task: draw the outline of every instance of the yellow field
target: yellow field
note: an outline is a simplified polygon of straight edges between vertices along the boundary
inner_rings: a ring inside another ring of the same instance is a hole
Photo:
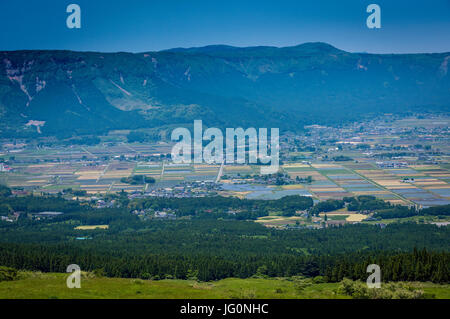
[[[277,228],[282,227],[287,224],[295,224],[296,221],[299,221],[300,224],[304,224],[303,218],[302,217],[294,216],[289,217],[279,216],[264,216],[266,217],[261,217],[254,221],[261,224],[262,224],[267,227],[272,227]]]
[[[109,225],[90,225],[88,226],[79,226],[74,229],[79,230],[86,230],[103,229],[108,229],[109,227]]]
[[[436,184],[438,183],[434,184],[435,183],[431,184],[421,184],[420,186],[424,189],[434,188],[443,189],[450,188],[450,185],[446,184]]]
[[[389,179],[391,180],[384,180],[374,179],[374,181],[378,184],[386,187],[393,186],[410,186],[412,185],[403,182],[399,180]]]
[[[446,184],[445,182],[438,179],[432,178],[427,178],[429,179],[417,180],[416,179],[415,184],[431,184],[429,183],[435,184],[433,183],[440,184]]]
[[[450,178],[450,174],[448,173],[430,173],[432,174],[427,174],[434,177],[439,177]]]
[[[410,165],[411,168],[421,170],[430,170],[437,169],[440,167],[433,165]]]
[[[412,185],[410,185],[406,184],[405,186],[401,185],[397,186],[388,186],[385,188],[392,190],[394,190],[394,193],[396,189],[415,189],[417,190],[418,188]]]
[[[265,217],[261,217],[254,221],[257,222],[262,223],[266,222],[277,221],[287,220],[291,217],[274,216],[263,216]]]
[[[346,221],[351,222],[360,222],[368,217],[367,215],[359,214],[353,214],[349,215],[346,219]]]
[[[85,180],[95,180],[99,178],[102,171],[98,170],[92,170],[90,171],[79,171],[74,174],[77,175],[78,175],[78,179]]]
[[[100,189],[98,190],[108,189],[110,186],[110,184],[103,184],[87,185],[81,184],[80,187],[82,189],[87,189],[85,190],[92,189]]]
[[[212,171],[204,170],[196,170],[194,171],[195,175],[205,176],[212,175],[217,175],[218,171],[216,170]],[[182,173],[183,175],[187,175],[186,173]]]
[[[224,192],[221,194],[231,194],[231,196],[235,196],[241,199],[244,199],[247,195],[251,193],[251,191],[245,191],[239,192],[235,191],[232,191],[228,192]]]
[[[346,221],[351,222],[360,222],[368,217],[369,216],[361,214],[349,212],[347,211],[342,210],[338,211],[328,212],[325,214],[324,212],[318,215],[323,217],[324,215],[331,216],[348,216],[346,219]]]
[[[303,185],[295,184],[293,185],[284,185],[283,184],[282,189],[290,190],[295,189],[303,189],[304,187]]]
[[[103,177],[106,178],[118,178],[127,177],[131,175],[132,174],[132,170],[123,170],[125,171],[110,172],[106,172]]]
[[[27,167],[32,168],[48,168],[54,166],[54,164],[37,164],[35,165],[30,165]]]
[[[428,185],[425,187],[422,188],[427,189],[446,189],[450,188],[450,185],[446,184],[447,185],[436,185],[432,184],[434,185]]]

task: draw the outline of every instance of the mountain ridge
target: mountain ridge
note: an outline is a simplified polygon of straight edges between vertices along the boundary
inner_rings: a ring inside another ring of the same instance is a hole
[[[225,44],[213,44],[201,46],[185,47],[176,47],[167,49],[139,51],[135,52],[127,51],[94,51],[90,50],[84,51],[68,49],[29,49],[7,50],[0,50],[0,53],[25,52],[57,52],[80,53],[116,54],[122,53],[139,55],[140,54],[147,54],[163,52],[179,52],[193,50],[198,50],[214,48],[235,49],[251,49],[260,48],[283,49],[303,48],[309,46],[321,46],[347,53],[351,54],[374,55],[417,55],[433,55],[438,54],[449,55],[450,51],[436,52],[416,52],[412,53],[408,52],[402,53],[378,53],[363,51],[347,51],[325,42],[318,41],[316,42],[306,42],[295,45],[285,46],[256,45],[252,46],[237,46]]]
[[[16,136],[100,134],[113,129],[155,128],[190,123],[195,119],[202,119],[207,126],[231,127],[244,126],[279,127],[283,130],[300,130],[306,124],[317,123],[334,124],[357,119],[370,113],[377,114],[388,111],[393,113],[419,110],[448,112],[450,97],[450,78],[448,71],[450,53],[400,54],[382,54],[350,53],[321,42],[314,42],[288,47],[257,46],[243,48],[219,45],[196,48],[179,48],[153,52],[133,53],[123,52],[111,53],[58,50],[34,50],[0,51],[0,137]],[[45,122],[37,131],[29,121]]]

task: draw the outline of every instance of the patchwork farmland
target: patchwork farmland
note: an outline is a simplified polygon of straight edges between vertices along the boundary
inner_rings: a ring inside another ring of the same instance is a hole
[[[58,193],[65,189],[84,190],[90,195],[120,192],[150,192],[156,189],[170,190],[183,184],[200,182],[209,183],[218,182],[222,188],[214,188],[220,195],[254,199],[277,199],[287,195],[311,196],[316,202],[331,199],[341,199],[348,196],[371,195],[394,204],[422,207],[450,204],[450,168],[448,138],[449,120],[446,116],[433,119],[406,118],[392,119],[388,117],[341,128],[312,126],[304,136],[281,136],[281,164],[278,172],[290,179],[285,183],[261,183],[259,165],[225,164],[222,170],[220,164],[173,164],[170,159],[172,144],[164,142],[142,143],[126,143],[125,132],[116,131],[102,138],[103,143],[93,146],[72,145],[45,147],[23,143],[4,143],[0,152],[0,160],[8,165],[8,170],[0,171],[0,183],[29,192],[40,193]],[[154,179],[155,183],[131,184],[123,182],[132,175],[142,175]]]

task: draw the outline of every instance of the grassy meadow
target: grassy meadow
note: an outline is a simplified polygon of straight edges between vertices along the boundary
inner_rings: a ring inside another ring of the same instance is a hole
[[[55,273],[21,272],[18,280],[0,282],[0,299],[148,299],[267,299],[343,299],[351,297],[338,292],[339,283],[314,283],[308,279],[276,278],[254,278],[244,279],[230,278],[213,282],[199,282],[191,280],[160,280],[156,281],[150,280],[115,278],[96,277],[90,274],[83,274],[81,280],[81,288],[68,289],[66,285],[67,274]],[[450,299],[450,285],[441,285],[429,283],[410,283],[415,287],[424,291],[427,296],[437,298]]]

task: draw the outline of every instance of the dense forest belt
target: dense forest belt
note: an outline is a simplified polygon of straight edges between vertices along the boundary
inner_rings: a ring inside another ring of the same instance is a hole
[[[357,280],[365,280],[368,276],[366,269],[369,264],[378,264],[381,268],[383,281],[431,281],[437,283],[448,283],[450,278],[450,252],[430,252],[425,249],[408,253],[379,252],[326,256],[260,255],[246,255],[237,253],[234,257],[230,258],[201,254],[185,254],[173,255],[167,254],[123,255],[107,254],[85,250],[79,250],[72,247],[65,247],[29,245],[15,245],[9,244],[0,248],[0,264],[19,269],[32,270],[47,272],[64,272],[67,266],[72,263],[76,263],[84,270],[111,277],[153,279],[193,279],[203,281],[217,280],[230,277],[247,278],[254,276],[259,277],[323,276],[325,282],[336,282],[346,278]]]
[[[304,230],[284,231],[269,229],[250,221],[198,220],[157,221],[118,223],[112,222],[108,230],[94,230],[82,231],[87,240],[74,240],[80,233],[70,221],[0,226],[0,265],[23,269],[50,272],[64,272],[68,264],[77,263],[83,270],[99,272],[112,277],[137,278],[196,278],[203,281],[234,277],[245,278],[253,276],[325,276],[327,281],[338,281],[345,277],[364,280],[368,276],[365,270],[368,264],[375,263],[381,265],[383,281],[410,280],[448,282],[450,270],[450,228],[432,225],[410,223],[392,224],[383,229],[377,226],[359,224],[319,230]]]
[[[84,271],[93,271],[112,277],[137,278],[194,278],[204,281],[233,277],[246,278],[253,276],[286,277],[302,275],[310,277],[324,276],[327,281],[338,281],[345,277],[363,280],[367,279],[366,266],[373,263],[380,264],[384,280],[410,280],[442,282],[449,282],[450,228],[421,223],[392,223],[383,228],[376,225],[359,224],[321,229],[278,230],[265,227],[250,220],[274,212],[291,215],[300,210],[311,209],[311,214],[328,210],[345,203],[353,209],[380,209],[379,214],[401,217],[419,214],[448,215],[448,206],[417,211],[408,208],[392,207],[372,197],[347,198],[342,201],[326,201],[314,206],[311,197],[287,196],[282,199],[266,201],[219,197],[183,199],[152,199],[130,200],[125,193],[116,195],[116,208],[95,209],[87,203],[66,200],[60,196],[36,197],[14,197],[9,189],[0,187],[0,210],[8,214],[15,211],[24,212],[16,222],[0,222],[0,265],[21,269],[49,272],[64,272],[69,264],[79,264]],[[177,220],[142,219],[130,212],[143,209],[152,210],[172,209],[177,215]],[[33,212],[53,211],[65,213],[53,218],[37,220],[29,217]],[[101,224],[103,229],[77,228]],[[229,215],[230,208],[238,213]]]

